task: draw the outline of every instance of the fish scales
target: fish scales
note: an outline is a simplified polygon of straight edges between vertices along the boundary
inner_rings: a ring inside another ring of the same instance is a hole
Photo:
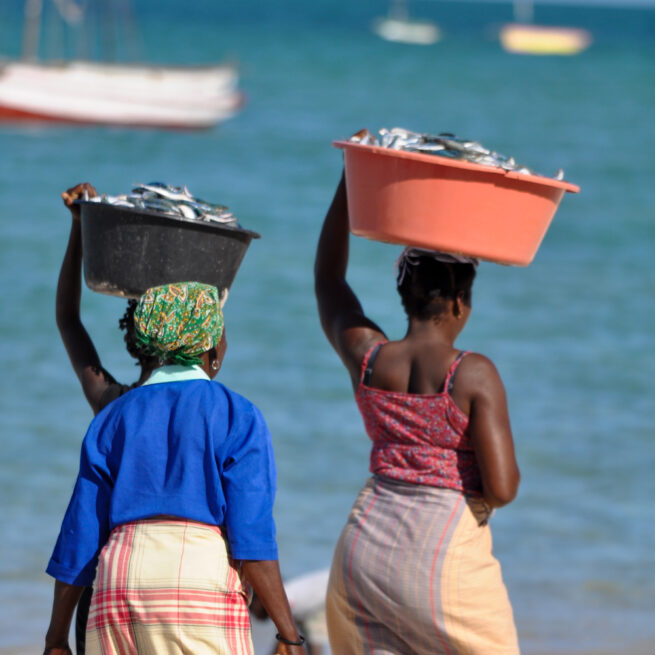
[[[390,129],[382,128],[375,134],[366,129],[361,130],[350,138],[351,142],[382,147],[390,149],[426,154],[465,161],[527,175],[541,175],[524,165],[516,161],[514,157],[509,157],[487,148],[480,143],[469,139],[460,138],[451,133],[443,132],[438,135],[414,132],[398,127]],[[552,179],[564,180],[564,171],[560,168]]]
[[[194,197],[186,185],[177,187],[160,182],[151,182],[147,184],[139,183],[135,184],[131,193],[114,196],[102,194],[89,201],[124,207],[153,211],[166,215],[207,222],[213,222],[235,227],[240,227],[236,218],[226,205],[210,203]]]

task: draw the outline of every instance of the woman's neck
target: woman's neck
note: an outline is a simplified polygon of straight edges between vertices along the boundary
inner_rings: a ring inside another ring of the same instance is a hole
[[[415,317],[410,317],[405,338],[406,341],[422,342],[441,343],[452,347],[456,338],[460,331],[457,321],[454,317],[442,317],[438,322],[431,318],[423,320]]]
[[[136,384],[141,385],[148,380],[151,375],[153,371],[160,367],[160,365],[156,363],[150,364],[141,366],[141,373],[139,378]]]

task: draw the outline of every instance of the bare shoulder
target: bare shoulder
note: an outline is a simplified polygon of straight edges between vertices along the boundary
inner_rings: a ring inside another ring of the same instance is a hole
[[[94,407],[94,413],[98,413],[104,409],[109,404],[123,395],[132,388],[130,386],[121,384],[114,381],[115,382],[110,383],[101,394],[96,407]]]
[[[463,358],[457,370],[456,377],[458,386],[472,395],[476,395],[503,390],[504,388],[499,372],[490,358],[478,353],[472,352]]]
[[[482,375],[499,375],[496,367],[492,360],[486,356],[482,354],[474,352],[469,352],[462,359],[459,370]]]
[[[360,375],[362,363],[365,357],[374,345],[382,341],[386,341],[386,336],[381,330],[373,328],[361,328],[357,329],[350,329],[344,330],[341,334],[337,349],[338,352],[351,377],[354,386],[357,386]]]

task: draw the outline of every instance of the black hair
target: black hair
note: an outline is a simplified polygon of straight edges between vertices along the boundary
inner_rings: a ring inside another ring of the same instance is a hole
[[[447,301],[461,298],[466,306],[471,306],[472,286],[476,273],[474,265],[467,263],[450,263],[439,261],[428,255],[417,257],[414,265],[408,264],[405,269],[405,273],[401,283],[397,285],[403,306],[408,316],[424,320],[431,318],[438,320],[448,307]]]
[[[143,346],[136,339],[134,324],[134,313],[138,303],[136,299],[128,299],[127,306],[125,312],[119,320],[119,328],[125,332],[124,336],[124,340],[128,353],[138,361],[134,364],[144,367],[152,363],[156,358],[148,354]]]

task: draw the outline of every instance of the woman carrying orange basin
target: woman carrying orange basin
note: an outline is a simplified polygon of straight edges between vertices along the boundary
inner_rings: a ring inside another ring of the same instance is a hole
[[[371,476],[357,498],[335,549],[327,597],[327,618],[332,652],[342,655],[514,655],[520,652],[512,612],[498,561],[494,558],[488,521],[493,509],[513,501],[520,480],[503,384],[493,363],[482,355],[460,350],[453,345],[471,313],[471,291],[477,261],[409,247],[399,258],[397,285],[409,322],[404,338],[393,341],[366,316],[346,277],[349,252],[349,228],[345,181],[343,177],[326,217],[318,246],[315,268],[316,295],[323,330],[348,370],[367,432],[373,443],[370,461]]]

